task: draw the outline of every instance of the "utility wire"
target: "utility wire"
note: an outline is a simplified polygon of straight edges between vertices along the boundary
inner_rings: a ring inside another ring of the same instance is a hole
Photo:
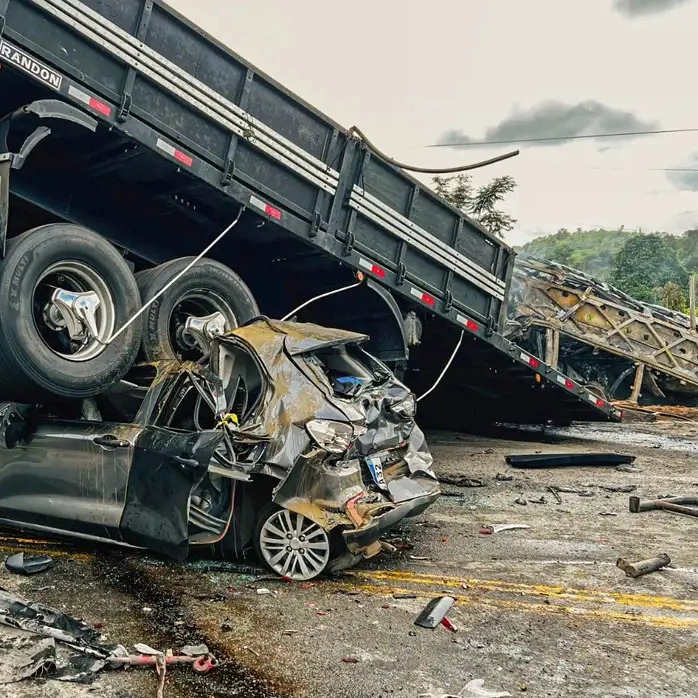
[[[430,144],[424,147],[436,148],[439,147],[458,147],[526,143],[592,139],[618,137],[641,136],[681,133],[698,132],[698,128],[683,128],[679,129],[647,130],[623,132],[591,134],[563,136],[496,140],[468,141],[449,143],[440,143]]]

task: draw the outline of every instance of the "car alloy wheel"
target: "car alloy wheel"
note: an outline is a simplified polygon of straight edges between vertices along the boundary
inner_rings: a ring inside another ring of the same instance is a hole
[[[321,574],[327,566],[330,556],[330,542],[326,531],[313,521],[297,513],[284,509],[280,509],[271,514],[262,525],[259,535],[259,547],[265,561],[277,574],[299,581],[309,580]]]

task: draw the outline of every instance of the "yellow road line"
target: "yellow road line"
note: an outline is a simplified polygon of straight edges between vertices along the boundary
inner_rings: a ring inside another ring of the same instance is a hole
[[[555,586],[518,583],[495,580],[487,580],[404,572],[377,571],[365,572],[347,572],[348,576],[377,581],[412,583],[438,586],[442,588],[461,588],[464,584],[473,590],[501,592],[600,603],[614,602],[621,605],[682,611],[698,611],[698,601],[640,594],[614,592],[599,590],[588,590]]]
[[[513,610],[544,615],[565,615],[569,620],[578,619],[586,619],[605,622],[617,622],[629,624],[639,624],[669,629],[684,630],[698,628],[698,617],[693,618],[647,615],[632,615],[625,612],[582,608],[552,604],[532,603],[477,596],[469,596],[455,593],[450,595],[456,599],[458,606],[483,607],[506,610]],[[373,595],[389,596],[395,593],[418,593],[413,589],[362,584],[349,586],[345,585],[345,589],[357,589]],[[440,592],[419,590],[418,596],[425,598],[434,598],[440,596]]]

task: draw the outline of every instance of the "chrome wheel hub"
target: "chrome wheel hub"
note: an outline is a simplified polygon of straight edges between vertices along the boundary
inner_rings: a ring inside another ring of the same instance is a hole
[[[299,514],[286,510],[281,510],[269,517],[262,528],[260,538],[260,547],[265,560],[273,570],[282,576],[301,581],[314,578],[324,570],[329,560],[330,548],[327,532],[314,522]]]

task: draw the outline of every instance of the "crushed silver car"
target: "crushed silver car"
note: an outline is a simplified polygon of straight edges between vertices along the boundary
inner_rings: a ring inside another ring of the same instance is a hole
[[[74,414],[66,414],[65,407],[1,404],[0,491],[0,525],[146,548],[183,560],[194,545],[216,554],[244,557],[253,550],[269,570],[299,581],[344,568],[381,551],[379,539],[404,518],[419,515],[441,495],[424,435],[415,422],[416,397],[384,365],[361,348],[367,336],[318,326],[259,318],[211,341],[209,358],[197,363],[160,362],[137,367],[115,390],[98,397],[89,411],[76,405]]]

